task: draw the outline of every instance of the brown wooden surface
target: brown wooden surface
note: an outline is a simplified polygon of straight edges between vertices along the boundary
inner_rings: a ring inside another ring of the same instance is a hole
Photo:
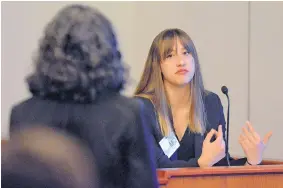
[[[263,163],[265,165],[255,166],[224,167],[198,168],[191,168],[169,169],[160,169],[157,171],[160,188],[187,188],[191,187],[196,188],[213,187],[222,188],[283,188],[283,161],[275,160],[264,160]]]
[[[178,178],[174,178],[173,181],[170,181],[166,184],[160,185],[160,188],[191,188],[189,187],[196,188],[281,188],[283,187],[282,180],[283,179],[282,175],[278,175],[276,174],[274,175],[253,175],[249,176],[245,175],[239,176],[226,176],[200,177],[200,176],[192,178],[185,178],[180,177]]]

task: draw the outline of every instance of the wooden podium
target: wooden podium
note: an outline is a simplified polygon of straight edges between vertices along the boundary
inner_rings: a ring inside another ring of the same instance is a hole
[[[157,170],[158,177],[160,188],[226,188],[283,188],[283,161],[270,160],[266,160],[259,166],[248,166],[226,167],[195,168],[164,169]]]

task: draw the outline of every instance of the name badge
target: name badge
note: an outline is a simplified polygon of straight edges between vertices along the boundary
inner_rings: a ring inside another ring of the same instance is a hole
[[[159,146],[160,145],[162,149],[165,154],[166,156],[167,154],[168,158],[170,158],[180,146],[180,145],[176,137],[172,131],[168,136],[165,137],[159,142]]]

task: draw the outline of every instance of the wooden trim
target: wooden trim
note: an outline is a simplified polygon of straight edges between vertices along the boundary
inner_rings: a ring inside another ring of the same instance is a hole
[[[158,181],[160,185],[164,185],[168,183],[169,179],[169,176],[167,172],[165,171],[163,171],[157,170]]]
[[[250,166],[246,166],[224,167],[220,167],[198,168],[190,168],[168,169],[158,169],[157,171],[159,183],[160,185],[164,185],[168,183],[169,179],[173,177],[186,177],[207,176],[215,176],[215,175],[219,176],[240,175],[244,174],[249,175],[270,174],[283,174],[283,161],[279,161],[279,165],[270,165]],[[274,161],[268,161],[269,163],[278,164],[278,162]]]

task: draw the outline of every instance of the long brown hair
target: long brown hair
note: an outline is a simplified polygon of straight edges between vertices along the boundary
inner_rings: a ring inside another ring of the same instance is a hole
[[[192,80],[190,82],[190,91],[189,108],[190,108],[188,120],[188,126],[191,132],[198,133],[204,133],[206,128],[206,114],[204,106],[204,99],[205,91],[200,68],[197,52],[193,42],[187,33],[179,29],[166,29],[157,35],[153,41],[148,54],[143,73],[135,92],[135,95],[149,99],[153,104],[157,112],[160,127],[163,135],[168,135],[169,131],[169,127],[173,127],[170,117],[172,117],[172,112],[167,98],[166,93],[163,82],[162,72],[161,71],[160,64],[171,51],[177,39],[179,39],[186,50],[191,53],[194,59],[195,67],[195,73]]]

